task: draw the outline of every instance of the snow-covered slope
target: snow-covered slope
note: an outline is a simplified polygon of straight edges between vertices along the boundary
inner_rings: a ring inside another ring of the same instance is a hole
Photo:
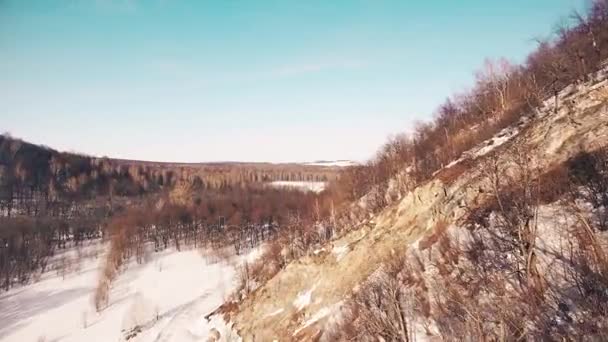
[[[46,273],[39,282],[0,294],[0,342],[57,341],[123,341],[128,338],[132,341],[206,341],[212,328],[217,329],[222,335],[221,341],[238,340],[226,326],[221,317],[213,316],[208,322],[204,317],[222,304],[235,285],[236,267],[239,261],[210,263],[196,250],[163,252],[152,255],[150,261],[144,265],[132,264],[117,280],[112,289],[110,306],[98,314],[95,310],[91,299],[98,279],[99,267],[102,262],[103,245],[96,245],[100,253],[92,253],[98,255],[78,259],[75,250],[70,261],[81,260],[78,270],[63,277],[56,271]]]

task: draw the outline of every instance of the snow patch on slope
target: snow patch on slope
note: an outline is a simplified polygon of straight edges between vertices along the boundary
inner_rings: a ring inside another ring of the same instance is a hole
[[[293,336],[296,336],[299,332],[313,324],[319,320],[330,314],[331,310],[329,308],[325,307],[318,311],[311,317],[306,321],[305,320],[304,324],[294,331]]]
[[[292,336],[296,336],[303,330],[307,328],[321,320],[329,316],[333,315],[337,312],[339,312],[343,304],[341,300],[340,302],[334,304],[327,307],[323,307],[316,312],[309,318],[299,327],[293,332]]]
[[[264,317],[268,318],[269,317],[275,316],[280,314],[285,311],[283,310],[285,309],[282,308],[278,309],[265,315]]]
[[[516,127],[508,127],[500,131],[496,136],[491,139],[486,141],[487,142],[482,143],[482,147],[475,151],[472,151],[472,156],[476,158],[483,156],[489,153],[498,147],[506,143],[507,142],[519,133],[519,129]]]
[[[482,142],[475,147],[467,151],[462,153],[461,157],[447,164],[443,169],[447,169],[467,159],[475,159],[486,155],[511,140],[520,133],[520,127],[528,122],[528,117],[522,117],[522,119],[515,125],[503,129],[493,137]],[[438,169],[433,175],[438,174],[442,169]]]
[[[310,289],[306,291],[300,292],[296,298],[293,302],[294,308],[295,306],[298,310],[301,310],[307,306],[311,303],[312,296],[312,292],[316,289],[316,285]]]
[[[349,245],[343,245],[341,246],[334,246],[333,250],[332,248],[332,253],[333,253],[337,261],[339,262],[350,250],[348,246]]]

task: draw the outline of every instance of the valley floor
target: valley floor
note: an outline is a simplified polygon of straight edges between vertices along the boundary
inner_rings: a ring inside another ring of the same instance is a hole
[[[112,288],[109,306],[100,313],[96,313],[92,300],[99,273],[99,268],[103,263],[104,245],[98,244],[86,247],[79,255],[74,251],[68,251],[65,257],[58,257],[53,260],[54,267],[66,260],[71,260],[72,271],[64,275],[57,270],[46,272],[39,281],[23,287],[17,287],[0,295],[0,342],[101,341],[122,341],[126,340],[139,342],[158,341],[206,341],[213,327],[222,333],[222,341],[238,340],[219,316],[213,316],[208,322],[204,317],[221,305],[234,288],[239,260],[213,262],[209,256],[203,256],[199,250],[175,251],[152,253],[147,263],[140,265],[132,263],[126,271],[119,276]]]

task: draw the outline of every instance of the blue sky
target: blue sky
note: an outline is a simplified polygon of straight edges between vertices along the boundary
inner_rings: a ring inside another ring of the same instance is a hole
[[[567,16],[572,9],[583,7],[583,0],[517,0],[503,1],[473,0],[447,1],[371,0],[191,0],[0,0],[0,129],[21,138],[63,150],[133,159],[189,162],[227,160],[284,162],[329,159],[366,160],[388,136],[408,129],[414,121],[428,119],[446,96],[462,91],[472,84],[473,73],[486,59],[504,56],[518,63],[534,46],[533,37],[548,37],[555,24]]]

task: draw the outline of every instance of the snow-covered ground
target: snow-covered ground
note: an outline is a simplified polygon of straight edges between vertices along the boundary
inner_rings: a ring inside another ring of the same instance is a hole
[[[520,133],[520,127],[525,124],[530,120],[524,116],[517,124],[504,128],[493,137],[482,142],[468,151],[463,152],[459,158],[451,162],[444,167],[445,170],[467,159],[475,159],[484,156],[512,139]],[[432,174],[435,175],[439,173],[443,169],[439,169]]]
[[[338,261],[339,262],[349,251],[350,250],[348,245],[342,245],[340,246],[334,246],[332,250],[337,262]]]
[[[236,266],[243,258],[228,262],[208,263],[198,250],[178,251],[169,251],[153,254],[150,261],[144,265],[131,264],[127,270],[118,277],[111,290],[110,305],[100,313],[95,312],[92,299],[99,273],[99,267],[103,262],[103,255],[71,260],[80,260],[80,269],[63,277],[54,271],[46,274],[38,282],[0,294],[0,341],[6,342],[93,341],[123,341],[131,334],[129,341],[206,341],[212,328],[216,328],[222,335],[220,341],[238,340],[219,316],[213,316],[208,323],[204,317],[218,307],[234,289],[236,276]]]
[[[358,165],[358,163],[353,161],[347,160],[337,160],[335,161],[318,161],[314,162],[306,163],[303,165],[316,166],[339,167],[347,167],[354,166]]]
[[[284,188],[291,188],[306,191],[310,191],[319,193],[324,190],[327,184],[326,182],[318,182],[312,181],[308,182],[304,181],[274,181],[269,183],[271,187]]]

